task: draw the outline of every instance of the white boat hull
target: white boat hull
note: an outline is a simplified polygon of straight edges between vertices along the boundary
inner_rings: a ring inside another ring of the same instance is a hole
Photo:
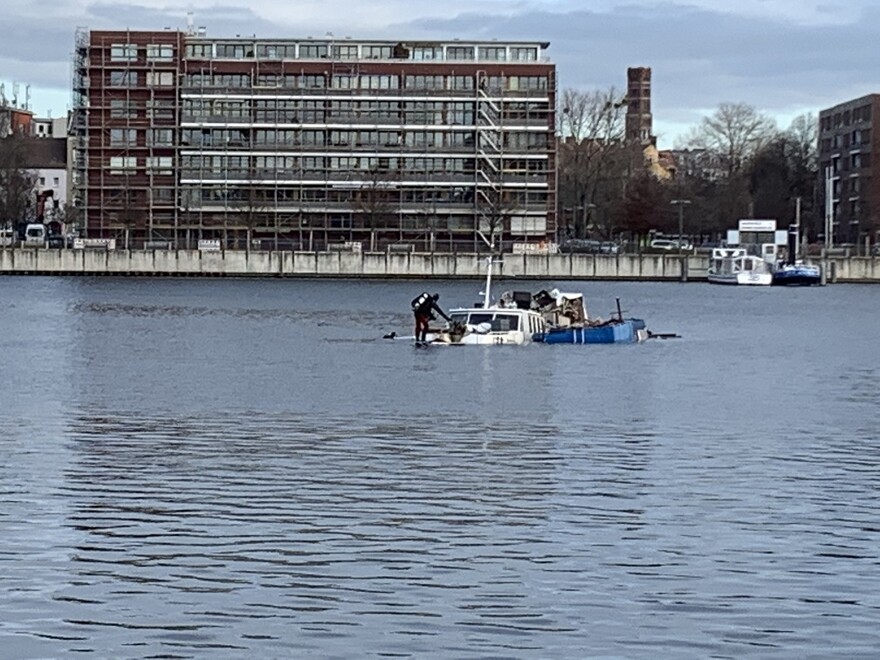
[[[768,286],[772,284],[772,274],[768,273],[748,272],[742,272],[733,274],[709,274],[707,279],[711,283],[718,284],[739,285],[762,286]]]

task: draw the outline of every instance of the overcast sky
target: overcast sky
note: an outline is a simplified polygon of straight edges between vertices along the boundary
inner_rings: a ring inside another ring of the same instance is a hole
[[[68,108],[74,30],[78,25],[94,29],[140,29],[185,28],[187,11],[193,11],[196,26],[206,26],[209,36],[320,37],[331,31],[336,37],[407,39],[513,39],[551,42],[549,54],[557,64],[560,88],[625,90],[627,66],[652,67],[654,128],[661,148],[672,148],[680,136],[723,102],[745,102],[777,119],[783,129],[798,113],[811,112],[866,94],[880,92],[880,0],[566,0],[267,0],[255,3],[197,1],[175,5],[169,0],[124,3],[55,0],[49,3],[5,3],[0,38],[0,80],[11,98],[13,81],[19,82],[19,101],[24,98],[24,84],[30,84],[31,107],[39,115],[61,116]]]

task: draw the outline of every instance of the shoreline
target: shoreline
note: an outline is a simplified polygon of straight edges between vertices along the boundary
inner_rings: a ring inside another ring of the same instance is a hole
[[[138,250],[1,248],[0,253],[0,275],[119,276],[146,277],[234,277],[351,279],[356,278],[420,280],[429,279],[484,279],[486,254],[470,253],[317,252],[224,250],[212,251],[152,249]],[[613,255],[591,254],[505,254],[494,268],[496,277],[541,280],[607,280],[612,281],[705,282],[709,258],[702,254],[627,254]],[[828,283],[859,282],[880,283],[880,257],[837,256],[806,260],[824,267]]]

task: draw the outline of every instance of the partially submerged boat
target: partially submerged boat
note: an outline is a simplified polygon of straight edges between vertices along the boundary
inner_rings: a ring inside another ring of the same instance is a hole
[[[518,291],[504,292],[496,304],[491,302],[492,264],[491,258],[488,263],[486,284],[482,302],[472,307],[449,309],[450,322],[445,327],[429,331],[425,342],[432,344],[457,345],[521,345],[536,342],[548,344],[597,344],[641,342],[651,336],[643,320],[623,317],[618,298],[617,315],[607,319],[590,319],[582,293],[563,293],[556,289],[536,292]]]
[[[547,331],[538,336],[535,340],[548,344],[600,344],[641,342],[651,337],[643,319],[624,318],[619,299],[617,299],[617,314],[608,319],[590,319],[581,294],[562,293],[555,290],[550,292],[543,291],[536,295],[536,302],[543,311],[545,317],[549,316],[552,320]]]

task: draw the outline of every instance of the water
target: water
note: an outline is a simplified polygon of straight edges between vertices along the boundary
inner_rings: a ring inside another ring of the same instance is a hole
[[[0,278],[3,426],[0,430],[0,657],[68,657],[88,651],[102,657],[581,657],[876,657],[880,643],[880,350],[880,288],[850,285],[788,290],[643,283],[569,283],[563,288],[586,291],[591,313],[607,317],[617,295],[656,332],[679,332],[683,338],[634,346],[417,348],[381,338],[385,332],[411,333],[408,302],[425,284],[400,282]],[[479,282],[430,283],[446,307],[475,300]]]

